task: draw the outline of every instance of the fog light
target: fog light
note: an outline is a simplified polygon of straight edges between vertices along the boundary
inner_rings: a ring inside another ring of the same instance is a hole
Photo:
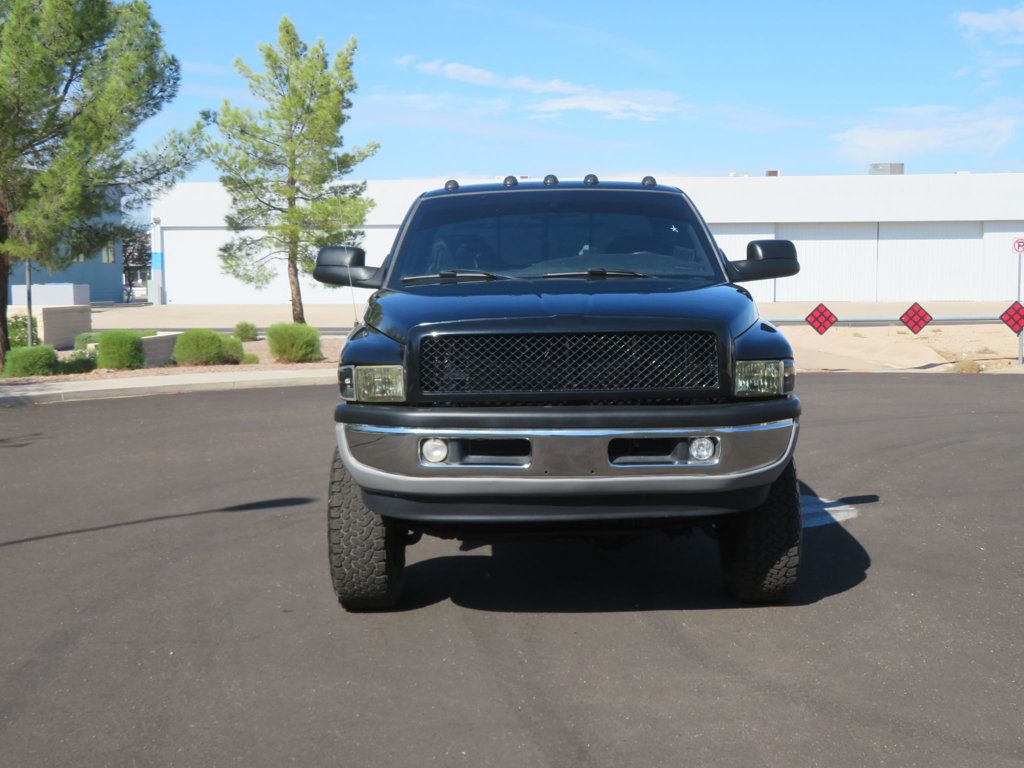
[[[448,446],[446,440],[435,438],[431,438],[423,441],[421,445],[421,455],[424,461],[431,463],[441,463],[448,457]]]
[[[699,437],[691,440],[689,444],[689,454],[690,458],[696,461],[709,461],[714,455],[716,447],[715,443],[711,438],[705,437]]]

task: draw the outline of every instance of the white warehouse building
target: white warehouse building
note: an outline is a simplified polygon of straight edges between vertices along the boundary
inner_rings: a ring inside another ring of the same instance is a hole
[[[747,284],[758,301],[1004,301],[1018,296],[1020,276],[1014,242],[1024,236],[1024,174],[956,174],[932,175],[784,177],[657,177],[660,183],[679,187],[692,197],[729,259],[742,259],[749,240],[777,238],[795,241],[802,268],[800,275],[782,280]],[[285,303],[289,294],[283,268],[277,280],[261,291],[221,273],[218,249],[231,236],[223,223],[231,201],[219,183],[182,183],[152,205],[154,302],[182,304],[236,304]],[[369,180],[367,194],[377,203],[367,219],[363,243],[369,264],[380,264],[389,251],[406,210],[421,192],[443,186],[445,179]],[[323,287],[307,278],[303,282],[303,297],[310,304],[348,302],[348,291]],[[493,179],[459,179],[464,184]]]

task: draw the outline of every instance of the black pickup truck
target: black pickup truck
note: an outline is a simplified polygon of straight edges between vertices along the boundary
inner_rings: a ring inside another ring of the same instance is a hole
[[[657,530],[676,535],[700,526],[718,540],[727,586],[741,602],[771,602],[785,599],[796,582],[802,540],[800,498],[793,460],[800,415],[791,345],[772,324],[762,319],[743,281],[790,276],[800,270],[792,242],[775,240],[750,242],[745,260],[728,262],[693,203],[682,191],[646,177],[639,183],[607,183],[590,174],[581,182],[521,182],[510,176],[501,183],[463,186],[454,181],[415,200],[382,267],[367,267],[363,250],[349,245],[322,249],[313,276],[324,283],[374,289],[361,324],[352,329],[338,367],[341,399],[335,410],[337,446],[331,471],[328,510],[330,571],[338,598],[347,610],[375,610],[395,605],[402,585],[405,548],[424,534],[488,542],[512,536],[586,536],[613,542]]]

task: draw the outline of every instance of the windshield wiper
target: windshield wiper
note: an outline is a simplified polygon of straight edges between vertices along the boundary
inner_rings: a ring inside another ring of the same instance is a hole
[[[432,274],[412,275],[401,278],[403,283],[407,282],[418,281],[445,279],[474,278],[486,280],[511,279],[510,276],[498,274],[480,270],[460,269],[448,269]]]
[[[629,270],[613,270],[597,267],[592,267],[582,271],[558,272],[547,273],[542,276],[545,278],[572,278],[595,277],[605,278],[606,277],[646,278],[651,277],[645,273]]]

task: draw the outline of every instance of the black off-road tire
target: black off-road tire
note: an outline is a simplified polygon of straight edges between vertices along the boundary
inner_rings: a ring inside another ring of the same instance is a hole
[[[790,462],[777,480],[772,484],[767,500],[757,508],[734,515],[724,523],[719,538],[720,556],[728,588],[734,597],[743,602],[754,603],[774,603],[783,601],[792,593],[797,581],[802,544],[802,515],[799,489],[794,463]]]
[[[336,448],[332,462],[328,501],[328,542],[330,569],[334,589],[340,603],[348,611],[367,611],[387,609],[394,606],[400,595],[405,561],[406,529],[389,523],[365,505],[360,489],[344,466]]]

